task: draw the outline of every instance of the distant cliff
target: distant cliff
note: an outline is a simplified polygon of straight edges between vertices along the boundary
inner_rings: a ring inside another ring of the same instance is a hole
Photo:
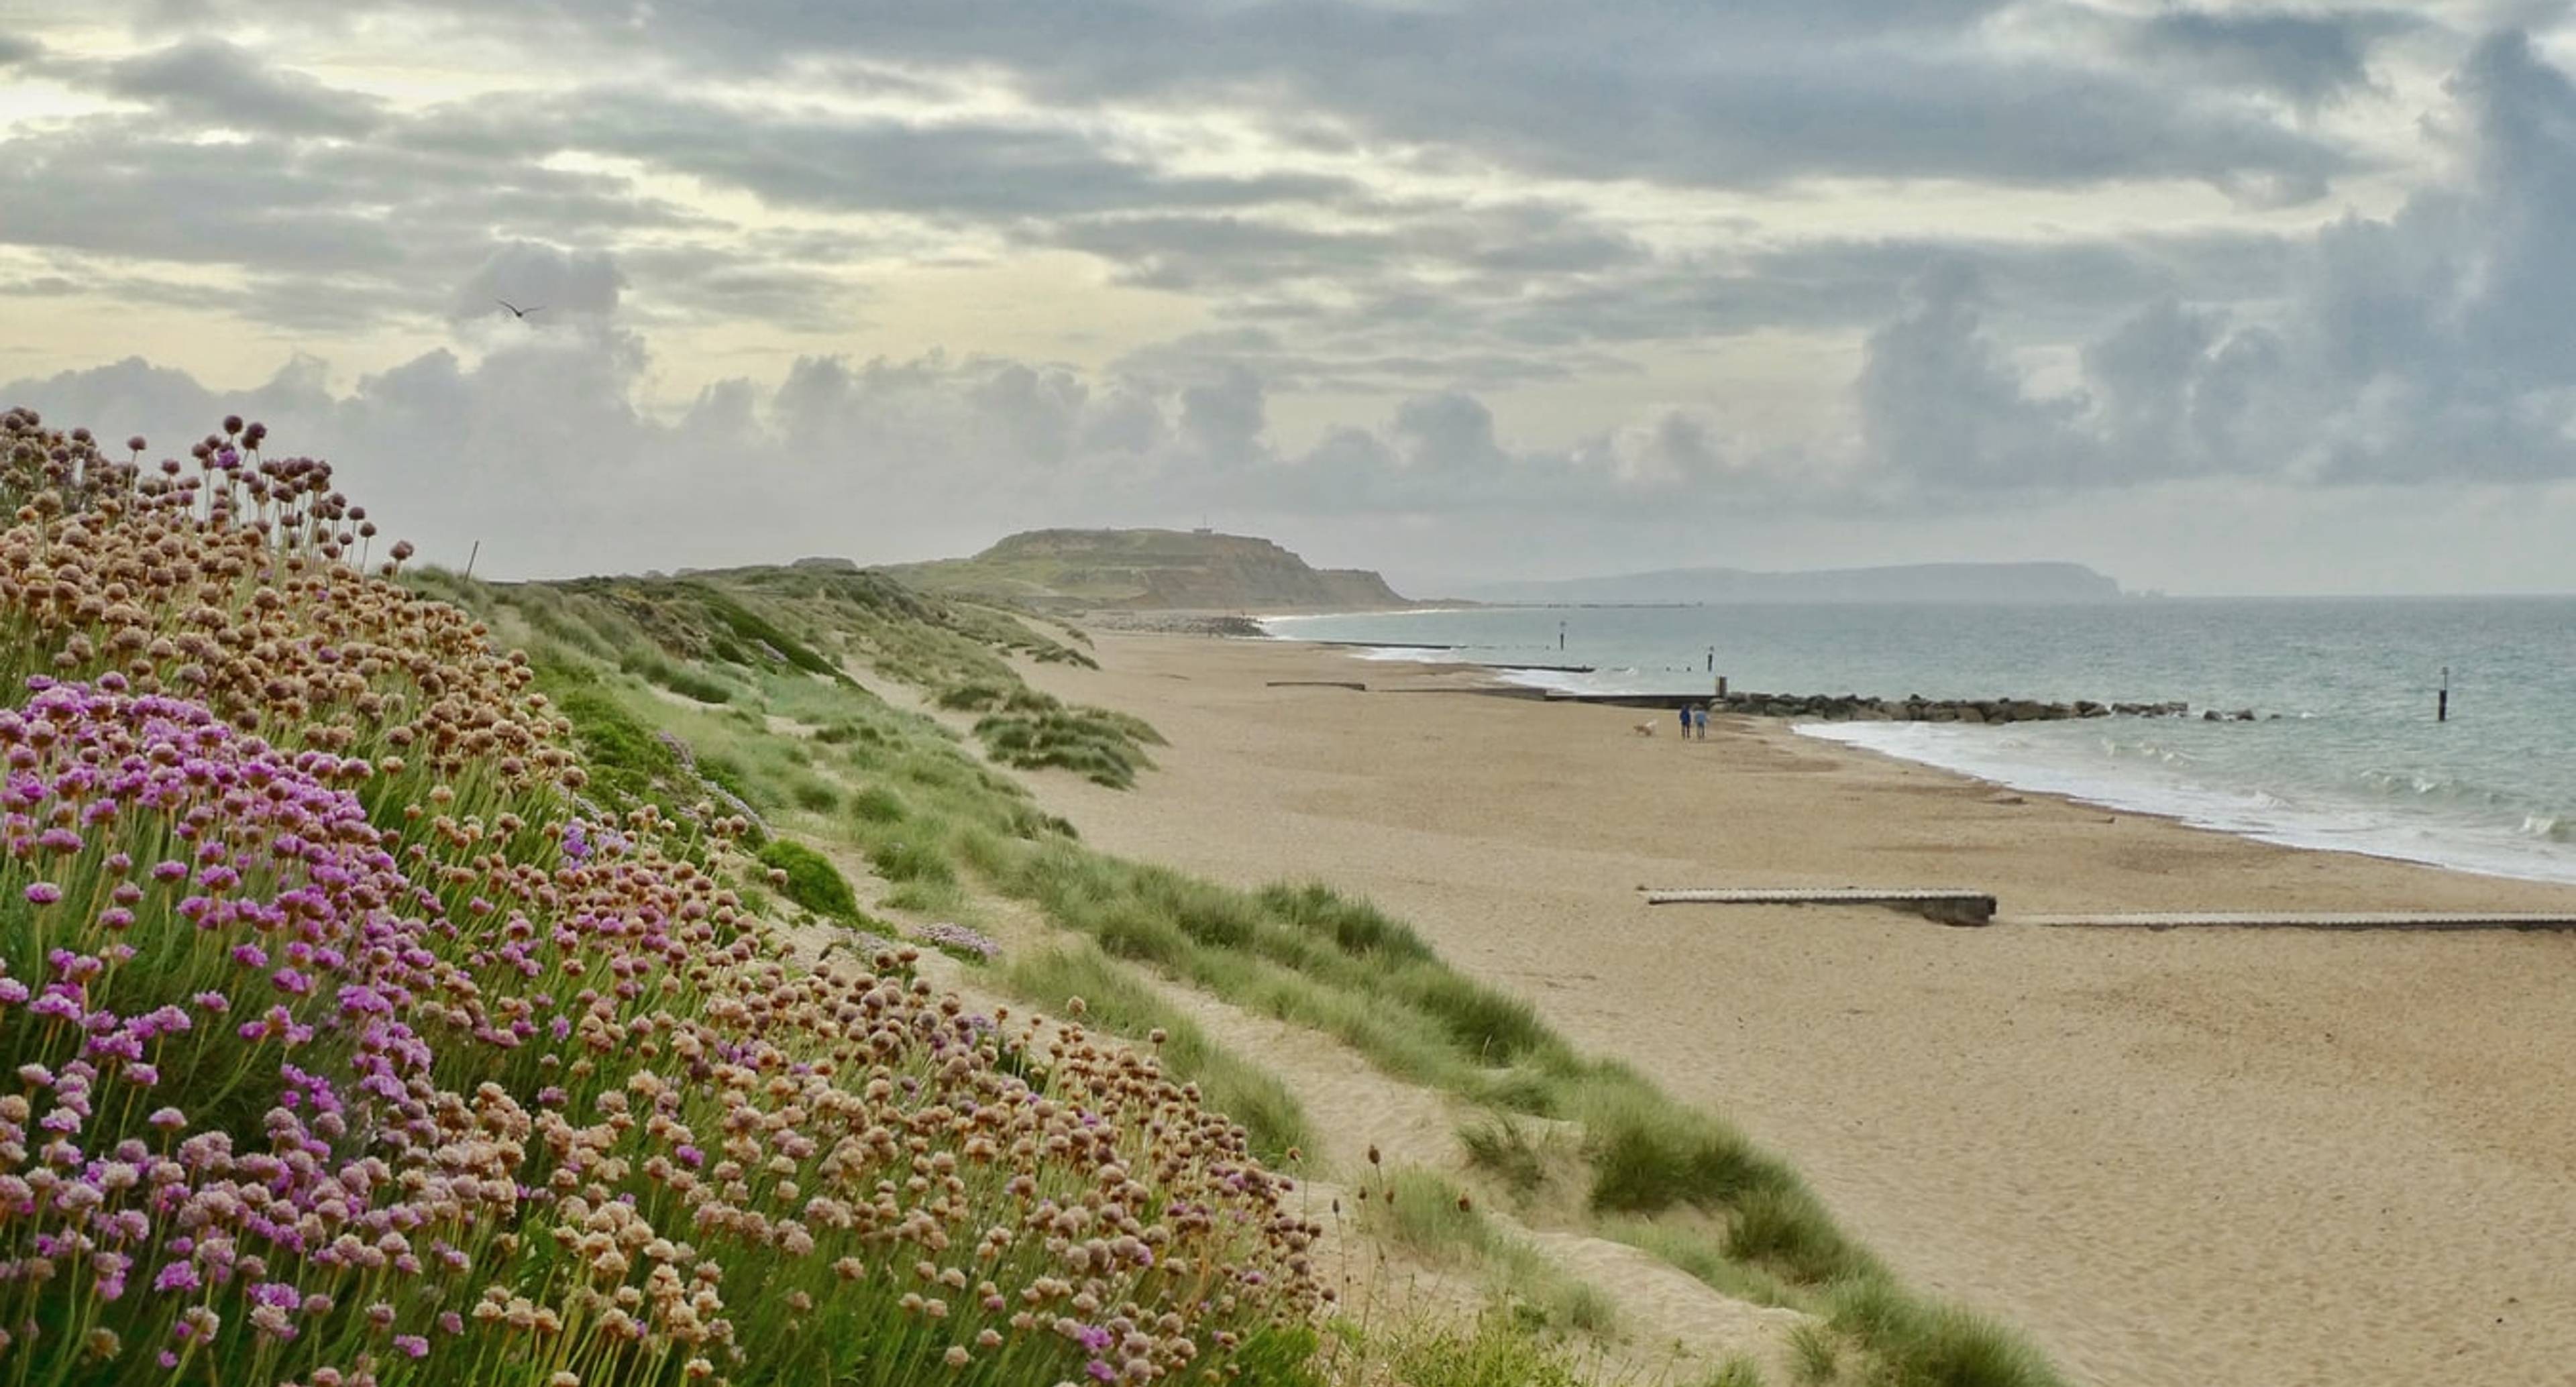
[[[1265,539],[1208,532],[1146,529],[1098,530],[1052,529],[1013,534],[971,558],[895,566],[886,571],[925,590],[957,595],[1006,598],[1039,606],[1152,610],[1305,611],[1386,609],[1409,606],[1375,571],[1311,568],[1295,553]]]
[[[1760,572],[1726,568],[1681,569],[1616,576],[1537,582],[1504,582],[1469,588],[1464,595],[1480,601],[1549,604],[1825,603],[1893,602],[2046,603],[2109,601],[2123,596],[2117,581],[2077,563],[2034,562],[2030,563],[1955,563],[1791,572]]]

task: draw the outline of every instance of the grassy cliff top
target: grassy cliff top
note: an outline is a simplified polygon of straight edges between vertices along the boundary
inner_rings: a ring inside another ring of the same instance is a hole
[[[907,583],[928,591],[1062,608],[1232,610],[1322,610],[1402,607],[1407,603],[1374,571],[1313,568],[1295,553],[1267,539],[1202,531],[1154,529],[1046,529],[1013,534],[973,557],[897,566],[888,570]]]

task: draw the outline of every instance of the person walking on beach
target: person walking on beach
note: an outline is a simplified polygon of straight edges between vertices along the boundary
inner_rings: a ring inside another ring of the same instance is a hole
[[[1705,740],[1709,713],[1705,706],[1695,707],[1692,713],[1692,719],[1694,726],[1694,736],[1700,740]]]
[[[1680,738],[1686,741],[1690,738],[1692,726],[1692,710],[1688,704],[1679,706],[1678,713],[1680,724]]]

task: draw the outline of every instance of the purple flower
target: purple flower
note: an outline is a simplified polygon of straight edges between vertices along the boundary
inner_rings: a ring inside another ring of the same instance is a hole
[[[426,1337],[414,1334],[394,1336],[393,1345],[412,1359],[419,1359],[425,1357],[430,1349]]]
[[[53,883],[40,881],[29,884],[24,890],[24,898],[31,904],[39,906],[48,906],[58,903],[62,898],[61,888]]]

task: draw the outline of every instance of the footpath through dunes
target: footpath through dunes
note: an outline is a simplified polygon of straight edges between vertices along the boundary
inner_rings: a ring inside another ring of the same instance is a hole
[[[1375,900],[1472,975],[1528,996],[1567,1035],[1742,1123],[1806,1174],[1846,1225],[1909,1280],[2029,1330],[2075,1379],[2107,1385],[2562,1381],[2576,1354],[2576,1184],[2576,1037],[2563,1007],[2576,941],[2566,935],[1954,930],[1880,910],[1646,907],[1636,885],[1964,884],[1994,891],[2017,911],[2576,909],[2576,890],[2268,846],[1992,787],[1745,723],[1722,724],[1704,744],[1630,735],[1635,713],[1482,698],[1396,697],[1267,681],[1352,677],[1348,657],[1293,645],[1103,634],[1097,670],[1027,669],[1048,692],[1145,717],[1168,737],[1154,774],[1123,795],[1041,776],[1040,799],[1099,847],[1245,885],[1304,875]],[[1370,685],[1459,683],[1459,674],[1369,666]]]

